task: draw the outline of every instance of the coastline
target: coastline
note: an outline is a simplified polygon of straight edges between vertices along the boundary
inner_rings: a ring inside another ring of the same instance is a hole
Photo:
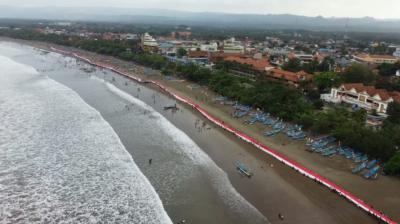
[[[192,107],[196,109],[204,116],[211,120],[218,125],[231,132],[237,133],[237,137],[244,138],[248,141],[253,141],[257,146],[263,150],[268,150],[269,155],[275,156],[275,158],[282,159],[281,161],[286,163],[295,167],[301,167],[300,171],[307,171],[302,174],[310,176],[309,177],[313,178],[318,178],[324,180],[324,183],[330,185],[327,187],[338,187],[331,182],[323,179],[323,177],[313,172],[312,170],[306,169],[295,162],[291,160],[292,158],[287,157],[287,155],[281,152],[276,152],[278,147],[275,146],[273,151],[268,147],[263,146],[264,141],[258,141],[259,137],[254,132],[254,130],[247,130],[247,127],[242,127],[240,120],[234,120],[228,117],[229,113],[226,113],[222,110],[227,109],[221,106],[220,108],[211,108],[210,102],[201,102],[191,95],[190,91],[184,91],[178,88],[185,88],[185,84],[174,82],[167,82],[159,79],[155,81],[146,76],[135,74],[130,74],[129,77],[132,78],[131,75],[140,76],[140,79],[135,79],[139,81],[147,79],[154,84],[158,85],[162,89],[169,91],[171,91],[167,88],[173,88],[177,94],[173,93],[172,96],[188,104]],[[238,132],[243,132],[251,134],[251,136],[255,136],[256,140]],[[83,53],[87,58],[92,53]],[[357,203],[362,203],[362,202],[355,199]],[[290,145],[288,144],[282,148],[286,148]],[[233,125],[232,127],[225,125],[227,124]],[[280,139],[275,140],[278,141],[282,141],[281,137]],[[102,63],[111,63],[106,61]],[[341,193],[346,193],[348,192],[342,191]],[[223,124],[220,120],[224,120]],[[304,164],[304,161],[299,161]],[[314,170],[319,171],[318,169],[312,169]],[[370,204],[376,204],[374,203],[370,202]],[[383,206],[376,206],[380,208]],[[121,73],[127,72],[126,70]],[[185,97],[181,97],[182,94]],[[188,97],[191,100],[187,100]],[[219,119],[215,118],[218,117]]]

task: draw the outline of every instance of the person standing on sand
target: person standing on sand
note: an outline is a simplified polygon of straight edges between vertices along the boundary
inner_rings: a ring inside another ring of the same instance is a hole
[[[148,162],[150,166],[152,163],[152,158],[150,158]]]

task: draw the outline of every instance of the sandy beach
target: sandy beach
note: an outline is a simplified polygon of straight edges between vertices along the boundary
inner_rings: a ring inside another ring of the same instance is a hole
[[[179,106],[186,109],[184,113],[173,114],[161,110],[162,106],[175,101],[166,96],[162,96],[159,100],[158,111],[187,134],[212,158],[214,162],[228,174],[229,179],[238,192],[253,205],[273,223],[376,223],[374,219],[342,198],[276,161],[262,152],[215,127],[204,119],[197,113],[182,105]],[[193,84],[186,81],[166,81],[156,71],[151,75],[143,75],[144,68],[136,65],[113,58],[80,51],[80,53],[96,61],[116,65],[124,70],[142,78],[158,80],[182,95],[194,100],[213,115],[255,138],[288,157],[319,173],[343,187],[369,204],[382,211],[396,221],[400,221],[400,191],[400,183],[399,178],[382,176],[376,181],[368,181],[357,175],[353,175],[350,171],[354,164],[340,157],[327,158],[307,152],[303,141],[293,141],[281,135],[274,138],[265,138],[261,132],[266,129],[260,125],[249,126],[243,124],[244,119],[235,119],[230,116],[231,108],[211,101],[215,94],[204,88],[188,88]],[[236,172],[233,162],[238,160],[243,161],[251,167],[255,175],[250,179],[244,178]],[[135,89],[129,86],[125,86],[126,79],[115,74],[114,79],[107,77],[109,81],[114,81],[119,88],[131,88],[130,91],[134,94]],[[210,128],[200,132],[193,124],[198,118]],[[140,94],[142,100],[147,100],[151,104],[151,95],[145,95],[142,90]],[[48,48],[48,44],[24,42],[39,47]],[[124,143],[123,131],[113,126]],[[153,94],[158,91],[156,88],[149,86],[148,94]],[[277,213],[285,214],[285,220],[278,219]]]

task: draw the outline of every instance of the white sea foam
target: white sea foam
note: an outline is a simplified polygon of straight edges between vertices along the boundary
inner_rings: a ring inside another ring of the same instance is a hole
[[[255,220],[261,217],[267,222],[266,218],[253,206],[236,191],[230,182],[225,172],[213,162],[213,160],[203,151],[200,148],[192,139],[168,120],[146,103],[121,90],[112,84],[104,81],[104,80],[94,77],[94,79],[105,83],[110,91],[131,103],[144,109],[150,112],[153,119],[155,119],[157,123],[156,127],[160,127],[162,132],[167,134],[179,147],[172,147],[172,149],[176,150],[180,153],[184,153],[190,160],[191,164],[199,166],[206,172],[211,179],[214,188],[223,199],[226,204],[235,212],[244,214],[250,218],[247,220]]]
[[[172,223],[165,211],[157,194],[147,179],[140,171],[112,128],[97,111],[88,105],[72,90],[48,78],[39,76],[33,68],[15,62],[5,57],[0,56],[0,182],[0,223],[140,223],[147,224]],[[0,52],[6,50],[0,46]]]

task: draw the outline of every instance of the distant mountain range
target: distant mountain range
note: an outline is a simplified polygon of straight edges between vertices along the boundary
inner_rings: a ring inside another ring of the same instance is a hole
[[[135,23],[143,23],[177,25],[191,25],[240,28],[285,29],[302,29],[328,31],[351,31],[374,32],[387,32],[400,33],[400,19],[377,19],[369,17],[360,18],[356,18],[312,17],[302,16],[287,14],[269,14],[265,15],[257,14],[231,14],[225,13],[193,12],[153,9],[112,8],[87,8],[83,8],[33,7],[18,7],[0,6],[0,18],[27,19],[36,19],[59,20],[110,22]]]

